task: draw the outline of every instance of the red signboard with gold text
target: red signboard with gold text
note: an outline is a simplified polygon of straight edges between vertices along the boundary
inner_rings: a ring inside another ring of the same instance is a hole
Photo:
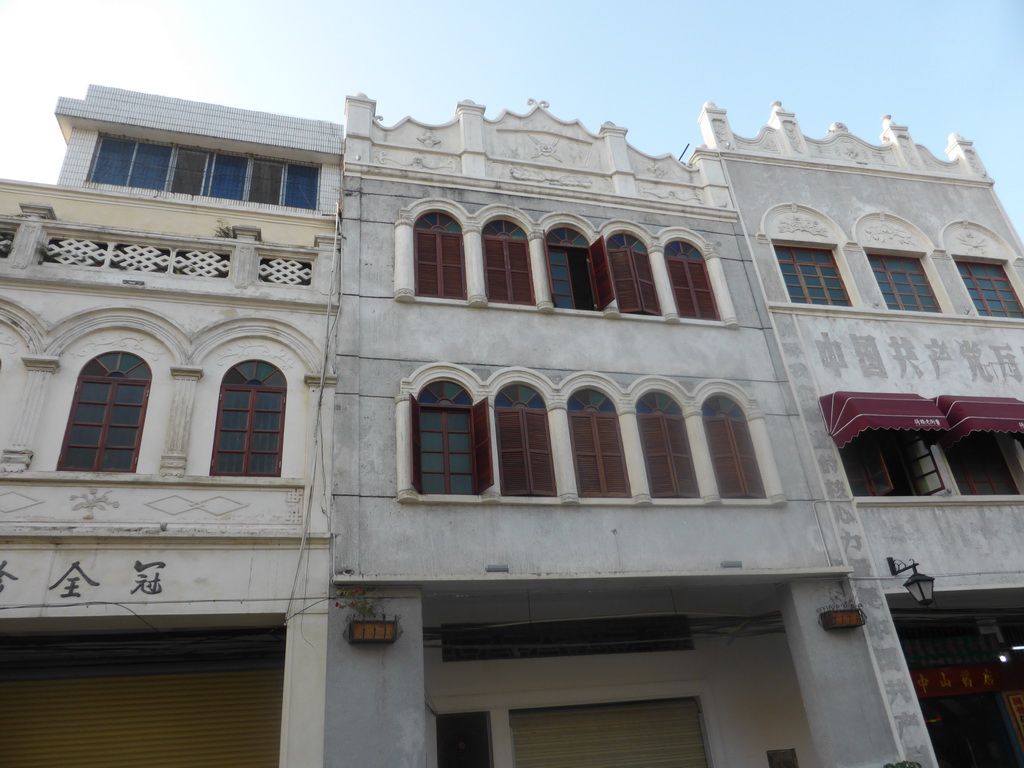
[[[1001,690],[1000,667],[996,665],[953,666],[911,670],[911,675],[918,698],[984,693]]]

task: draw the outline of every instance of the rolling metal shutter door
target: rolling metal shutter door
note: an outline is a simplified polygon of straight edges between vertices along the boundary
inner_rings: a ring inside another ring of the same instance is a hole
[[[641,765],[645,768],[707,768],[698,707],[695,699],[674,700],[556,709],[518,711],[510,713],[516,768],[628,768]]]
[[[126,768],[144,765],[150,768],[274,768],[278,766],[283,684],[283,669],[267,670],[69,679],[0,683],[0,763],[6,768],[92,768]]]

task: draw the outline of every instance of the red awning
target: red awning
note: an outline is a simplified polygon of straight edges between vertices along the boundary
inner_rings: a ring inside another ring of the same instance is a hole
[[[862,431],[870,429],[947,430],[949,426],[947,420],[934,401],[915,394],[848,392],[836,392],[819,399],[826,426],[838,446],[842,447]]]
[[[1013,398],[985,397],[971,397],[944,395],[936,398],[937,407],[946,417],[950,425],[950,432],[942,438],[941,443],[949,447],[972,432],[979,431],[1024,433],[1024,402]]]

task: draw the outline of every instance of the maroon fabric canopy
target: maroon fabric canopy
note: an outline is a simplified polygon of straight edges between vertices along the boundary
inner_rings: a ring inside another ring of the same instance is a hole
[[[839,447],[843,447],[862,431],[870,429],[948,430],[949,423],[934,401],[915,394],[889,393],[836,392],[820,397],[819,401],[827,429]]]
[[[950,431],[942,438],[941,443],[946,446],[950,446],[974,431],[1024,433],[1024,402],[1013,398],[985,397],[973,397],[944,395],[936,398],[936,403],[939,409],[946,417],[950,425]]]

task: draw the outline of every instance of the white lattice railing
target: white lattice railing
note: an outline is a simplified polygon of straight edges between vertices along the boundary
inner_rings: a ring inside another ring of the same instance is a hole
[[[4,230],[0,230],[0,258],[4,258],[8,257],[13,247],[14,232]]]
[[[261,282],[285,285],[302,286],[311,286],[313,268],[312,262],[298,259],[263,257],[259,260],[258,279]]]
[[[213,278],[227,278],[231,260],[230,254],[184,248],[161,248],[140,244],[104,242],[81,239],[56,237],[49,240],[45,247],[43,258],[44,263],[114,269],[125,271],[169,274]]]

